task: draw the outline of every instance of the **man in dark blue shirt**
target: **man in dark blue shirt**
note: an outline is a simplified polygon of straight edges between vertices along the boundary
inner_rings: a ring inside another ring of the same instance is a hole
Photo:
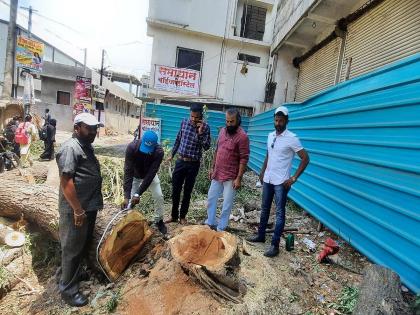
[[[148,189],[150,189],[155,206],[155,210],[154,221],[158,229],[162,234],[166,234],[167,230],[163,222],[164,205],[164,201],[159,178],[157,173],[164,156],[164,152],[162,148],[158,143],[158,137],[156,133],[152,131],[146,131],[141,140],[135,140],[130,143],[126,149],[124,173],[124,201],[121,208],[126,208],[131,197],[131,206],[139,203],[140,196]]]
[[[171,219],[166,222],[177,222],[179,219],[181,224],[185,224],[190,202],[191,195],[199,169],[203,150],[209,150],[211,142],[209,125],[203,121],[203,108],[201,104],[193,104],[190,109],[190,119],[184,119],[181,124],[169,161],[178,153],[178,157],[172,177],[172,210]],[[180,194],[184,186],[183,200],[179,212]]]

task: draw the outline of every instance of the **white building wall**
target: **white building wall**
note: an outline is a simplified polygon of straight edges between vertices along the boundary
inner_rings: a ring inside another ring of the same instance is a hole
[[[177,25],[185,29],[208,34],[215,36],[224,37],[226,16],[228,10],[229,0],[213,0],[209,1],[199,0],[149,0],[149,19],[157,20],[171,24]]]
[[[269,55],[269,48],[250,46],[243,48],[241,43],[235,42],[229,42],[227,46],[226,55],[223,70],[223,75],[220,81],[220,95],[224,101],[237,105],[252,107],[264,101],[264,96],[267,70]],[[245,75],[240,72],[244,63],[243,61],[237,60],[238,53],[242,53],[255,56],[260,57],[260,64],[248,63],[247,65],[248,71]]]
[[[151,86],[154,86],[155,69],[155,65],[176,66],[176,59],[177,47],[180,47],[203,51],[203,65],[201,73],[201,79],[200,94],[214,97],[216,92],[216,84],[220,59],[222,38],[217,38],[202,36],[197,36],[196,34],[179,32],[173,33],[163,29],[157,28],[150,28],[149,33],[154,36],[153,47],[151,71]]]
[[[256,5],[267,9],[265,33],[262,41],[253,40],[239,37],[241,28],[241,20],[246,0],[218,0],[214,1],[170,0],[149,0],[148,35],[153,37],[153,47],[151,71],[151,87],[153,89],[156,65],[176,66],[177,47],[187,48],[203,52],[203,62],[200,86],[200,96],[213,97],[220,101],[242,106],[254,107],[264,101],[266,79],[270,48],[273,34],[274,15],[276,14],[274,1],[249,1],[248,4]],[[238,61],[238,53],[260,57],[260,64],[247,63],[248,71],[246,75],[240,73],[244,61]]]

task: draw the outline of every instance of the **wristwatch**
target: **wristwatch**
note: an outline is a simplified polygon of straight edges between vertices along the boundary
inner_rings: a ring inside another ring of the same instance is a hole
[[[295,178],[297,177],[293,176],[291,178],[293,182],[294,183],[295,183],[297,179]]]

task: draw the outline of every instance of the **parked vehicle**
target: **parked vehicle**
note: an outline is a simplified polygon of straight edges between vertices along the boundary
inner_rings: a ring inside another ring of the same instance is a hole
[[[4,172],[6,170],[10,170],[16,168],[20,166],[20,159],[17,155],[17,154],[13,152],[8,148],[12,147],[12,143],[10,142],[5,138],[1,136],[0,137],[0,173]]]

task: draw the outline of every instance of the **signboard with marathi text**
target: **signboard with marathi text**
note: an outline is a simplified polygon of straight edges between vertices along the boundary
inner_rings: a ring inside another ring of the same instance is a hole
[[[158,136],[158,143],[161,143],[161,119],[159,118],[142,117],[141,120],[141,124],[140,137],[142,137],[145,131],[146,131],[150,130],[155,132]]]
[[[195,70],[188,69],[182,68],[178,68],[156,65],[155,70],[154,88],[157,90],[165,91],[183,94],[192,95],[199,95],[200,81],[200,72]]]
[[[77,76],[76,78],[74,94],[73,112],[73,116],[83,112],[89,112],[93,109],[92,105],[91,90],[91,80],[92,79],[80,76]]]
[[[44,44],[41,42],[21,36],[18,36],[16,46],[16,66],[19,67],[30,70],[32,72],[42,72],[42,63],[44,52]]]
[[[93,86],[92,93],[92,97],[93,101],[98,102],[104,103],[104,101],[106,93],[106,88],[97,84],[94,84]]]

